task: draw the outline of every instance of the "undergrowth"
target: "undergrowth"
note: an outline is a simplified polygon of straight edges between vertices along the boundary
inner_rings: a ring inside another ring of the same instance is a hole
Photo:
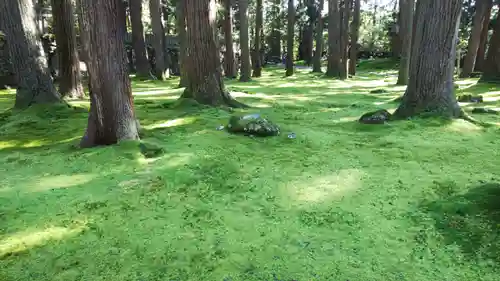
[[[144,158],[137,142],[127,142],[116,146],[82,150],[73,148],[85,131],[88,105],[86,101],[71,101],[76,108],[60,107],[53,108],[37,107],[21,112],[3,113],[0,122],[0,280],[310,280],[426,280],[498,280],[500,256],[500,180],[498,170],[500,165],[498,116],[473,115],[478,119],[495,125],[487,128],[479,127],[462,120],[450,121],[427,119],[394,122],[384,125],[362,125],[355,121],[364,113],[381,107],[393,111],[399,105],[393,100],[403,94],[404,87],[394,86],[397,72],[362,70],[356,78],[346,81],[329,80],[300,68],[294,77],[284,78],[284,69],[266,69],[263,77],[248,83],[225,81],[235,98],[254,107],[239,112],[257,112],[281,126],[282,135],[270,138],[252,138],[229,134],[216,128],[227,123],[231,113],[220,109],[180,106],[175,102],[183,89],[176,89],[178,81],[158,82],[134,81],[135,107],[144,131],[143,141],[161,148],[164,154],[156,158]],[[500,90],[496,85],[476,85],[474,79],[458,81],[458,93],[484,94],[487,107],[499,107]],[[13,92],[0,92],[0,107],[6,111],[13,103]],[[462,104],[467,112],[475,105]],[[292,132],[296,134],[294,140],[286,137]]]

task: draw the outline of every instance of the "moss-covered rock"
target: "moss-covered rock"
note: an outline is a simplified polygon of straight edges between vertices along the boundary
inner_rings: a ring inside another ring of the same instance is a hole
[[[229,122],[227,126],[227,130],[232,133],[242,133],[246,135],[261,136],[263,137],[268,136],[274,136],[279,135],[280,131],[278,126],[274,124],[270,121],[264,118],[259,114],[250,114],[246,115],[241,115],[239,116],[235,115],[231,116]]]
[[[365,124],[383,124],[387,121],[389,121],[392,115],[386,110],[384,109],[380,109],[380,110],[369,112],[365,114],[360,117],[359,122]]]
[[[479,95],[475,96],[469,94],[465,94],[457,97],[458,102],[478,103],[482,103],[483,101],[483,96]]]
[[[472,113],[477,114],[491,114],[498,115],[500,112],[496,110],[488,108],[484,108],[482,107],[480,108],[474,108],[472,111]]]

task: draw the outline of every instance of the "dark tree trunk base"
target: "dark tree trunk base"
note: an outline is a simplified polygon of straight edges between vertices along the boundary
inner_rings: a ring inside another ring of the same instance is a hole
[[[220,99],[215,100],[195,98],[192,92],[190,92],[186,89],[178,100],[182,103],[186,102],[182,100],[193,100],[195,104],[196,103],[203,105],[212,106],[216,106],[235,108],[248,108],[251,107],[247,105],[238,101],[232,97],[231,96],[229,92],[222,92],[221,97]]]
[[[410,117],[433,117],[456,118],[464,118],[465,114],[456,101],[453,102],[437,103],[431,105],[421,106],[416,106],[411,102],[407,101],[405,97],[403,96],[401,105],[396,110],[393,115],[393,119],[406,119]]]

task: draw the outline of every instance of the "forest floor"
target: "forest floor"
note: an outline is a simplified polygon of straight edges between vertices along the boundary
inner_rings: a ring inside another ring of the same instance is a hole
[[[86,110],[70,110],[66,107],[29,109],[14,116],[1,115],[0,123],[0,280],[62,280],[145,280],[304,280],[375,281],[410,280],[497,281],[500,274],[500,116],[472,115],[493,125],[482,128],[462,120],[446,121],[431,119],[393,122],[386,125],[361,125],[356,120],[364,113],[378,108],[395,109],[398,103],[391,101],[403,93],[404,87],[395,87],[396,72],[391,70],[361,71],[357,77],[346,82],[324,79],[301,68],[294,77],[284,78],[282,69],[265,69],[263,77],[248,83],[225,81],[236,98],[255,107],[246,111],[260,113],[282,127],[282,135],[269,138],[252,138],[229,134],[216,128],[227,123],[230,113],[218,109],[171,108],[181,91],[175,88],[178,82],[134,82],[136,111],[145,131],[144,141],[163,147],[166,153],[158,158],[143,158],[136,141],[103,148],[81,150],[73,148],[86,129]],[[458,80],[459,93],[484,94],[486,106],[500,107],[500,87],[476,84],[474,79]],[[3,111],[13,104],[13,92],[2,91],[0,95],[0,106]],[[371,94],[371,89],[386,89],[385,93]],[[76,106],[89,107],[85,101],[74,101]],[[289,131],[297,134],[295,139],[286,138]],[[469,112],[473,105],[462,104]]]

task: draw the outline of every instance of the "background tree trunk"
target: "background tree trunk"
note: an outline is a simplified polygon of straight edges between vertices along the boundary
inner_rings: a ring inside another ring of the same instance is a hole
[[[155,73],[156,77],[160,80],[164,80],[169,77],[168,69],[166,64],[165,49],[164,42],[165,44],[165,35],[162,21],[161,12],[161,0],[149,0],[149,3],[151,22],[153,37],[153,47],[155,51]]]
[[[254,69],[253,73],[253,77],[261,77],[262,65],[262,60],[261,62],[262,57],[261,50],[261,39],[263,28],[263,13],[262,0],[256,0],[256,17],[255,40],[255,50],[256,54],[255,59],[255,63],[253,67]]]
[[[37,24],[35,20],[35,11],[32,0],[2,0],[0,3],[0,29],[4,32],[14,73],[16,74],[18,84],[17,89],[15,103],[15,108],[26,108],[34,104],[49,103],[55,103],[60,102],[60,96],[57,92],[54,86],[47,67],[47,63],[40,39]]]
[[[410,66],[410,61],[412,46],[412,40],[414,5],[414,0],[400,0],[401,10],[401,26],[400,31],[402,42],[402,48],[401,57],[398,76],[397,85],[407,85],[408,81]]]
[[[249,36],[248,13],[248,0],[239,0],[240,30],[240,42],[241,54],[240,58],[241,62],[240,71],[240,81],[245,82],[250,81],[251,77],[251,66],[250,57]]]
[[[220,64],[219,51],[217,47],[217,40],[215,31],[216,27],[216,9],[215,0],[185,0],[185,5],[190,8],[186,10],[187,34],[187,53],[185,59],[185,66],[188,77],[188,84],[181,98],[191,98],[202,104],[210,105],[214,106],[227,105],[234,107],[244,107],[244,105],[232,99],[228,92],[225,89],[220,71]]]
[[[476,0],[476,9],[473,20],[473,24],[471,33],[468,42],[468,46],[467,53],[465,57],[462,71],[460,74],[461,78],[469,77],[473,71],[476,60],[478,50],[481,39],[481,35],[485,18],[488,14],[487,11],[493,0]]]
[[[294,71],[294,52],[293,48],[294,44],[294,34],[295,16],[295,12],[294,1],[292,0],[288,0],[288,11],[287,34],[287,43],[286,66],[286,76],[290,76],[293,75]]]
[[[57,52],[59,57],[59,92],[63,97],[78,98],[84,98],[84,91],[81,82],[80,62],[77,48],[76,31],[74,27],[75,21],[73,13],[72,0],[52,0],[52,11],[57,48]]]
[[[350,56],[348,69],[350,75],[356,75],[356,69],[358,53],[359,28],[361,23],[360,18],[360,10],[361,0],[354,0],[354,10],[352,23],[351,36],[351,45],[349,55]],[[402,1],[404,0],[399,0]]]
[[[487,8],[484,19],[483,18],[482,28],[479,47],[478,50],[476,58],[475,66],[475,70],[478,71],[482,71],[483,69],[486,53],[486,51],[488,43],[488,38],[490,23],[491,13],[493,5],[493,1],[490,1],[490,5]]]
[[[500,82],[500,12],[496,18],[495,26],[494,27],[493,34],[490,40],[488,50],[487,57],[484,63],[483,70],[483,74],[479,82],[489,82],[496,83]]]
[[[146,46],[144,36],[144,29],[142,21],[142,0],[129,0],[130,17],[132,32],[132,43],[135,56],[135,63],[137,74],[140,78],[141,77],[145,78],[150,76],[151,66],[147,57]]]
[[[316,72],[321,73],[322,71],[321,66],[322,62],[323,44],[323,33],[324,27],[323,18],[321,12],[323,10],[324,4],[324,0],[319,0],[319,4],[317,13],[318,13],[317,17],[316,28],[316,47],[313,59],[313,68],[312,72]]]
[[[82,16],[84,24],[82,31],[87,33],[89,52],[89,58],[88,63],[91,107],[89,113],[87,130],[80,143],[81,147],[89,147],[101,145],[111,145],[123,140],[138,139],[138,130],[133,107],[133,100],[130,81],[127,69],[127,58],[124,43],[124,34],[120,28],[122,19],[121,9],[124,4],[121,0],[82,0]]]
[[[394,114],[398,119],[423,114],[427,114],[451,117],[462,117],[463,113],[455,98],[453,81],[454,63],[456,52],[456,44],[462,4],[462,0],[418,0],[415,14],[418,27],[415,34],[410,67],[410,74],[409,83],[400,105]],[[435,47],[440,44],[440,48]]]
[[[347,78],[347,67],[348,53],[349,35],[348,37],[349,31],[349,24],[350,16],[352,8],[352,0],[344,0],[342,5],[341,14],[341,27],[340,46],[341,50],[340,59],[340,76],[339,78],[343,80]]]
[[[180,74],[180,78],[179,87],[187,87],[187,74],[185,69],[185,65],[186,47],[187,49],[186,40],[186,23],[185,19],[186,7],[184,1],[178,0],[176,4],[176,21],[179,40],[179,58]]]
[[[237,70],[235,66],[235,56],[233,46],[233,12],[232,7],[231,0],[224,0],[224,16],[223,25],[225,42],[224,65],[224,72],[226,77],[231,79],[236,78],[237,74]]]
[[[339,0],[329,0],[328,12],[328,60],[326,76],[329,77],[340,77],[341,67],[340,63],[341,53],[341,39],[340,41],[341,33],[341,20],[339,8]]]

